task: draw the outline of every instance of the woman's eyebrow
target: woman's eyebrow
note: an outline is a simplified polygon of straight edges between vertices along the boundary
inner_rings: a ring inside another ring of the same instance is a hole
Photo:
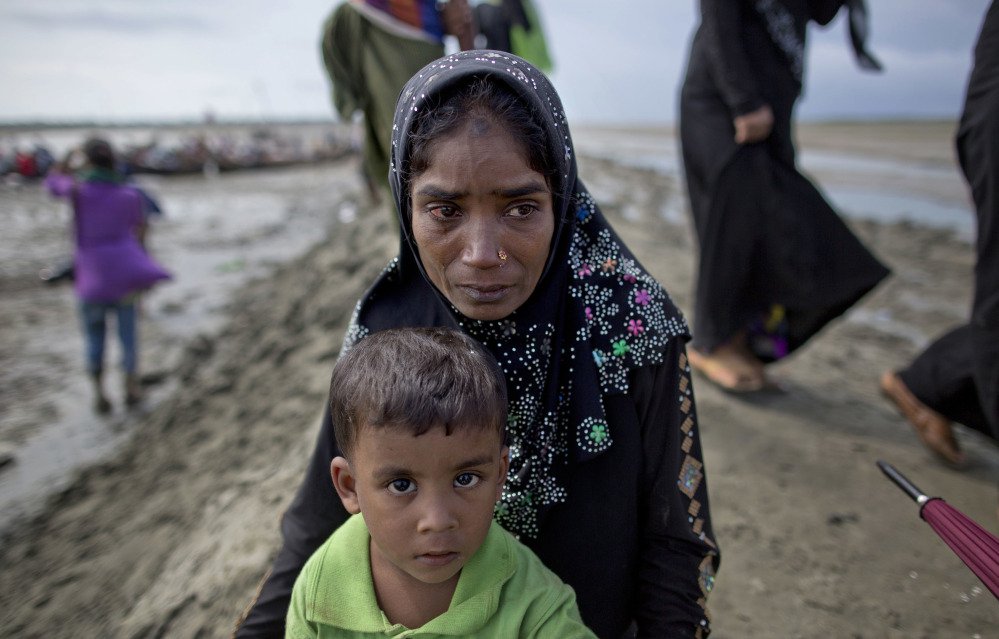
[[[503,189],[498,189],[493,192],[496,195],[507,198],[514,198],[541,193],[549,193],[549,188],[544,183],[533,181],[520,186]]]
[[[458,199],[467,193],[455,191],[450,191],[438,186],[432,184],[428,184],[421,187],[416,193],[416,195],[438,199],[451,200]]]
[[[546,184],[538,181],[531,181],[522,185],[512,187],[495,189],[491,194],[509,199],[542,193],[548,193],[549,189]],[[427,184],[422,186],[416,191],[416,195],[430,198],[446,200],[456,200],[468,195],[467,192],[449,190],[433,184]]]

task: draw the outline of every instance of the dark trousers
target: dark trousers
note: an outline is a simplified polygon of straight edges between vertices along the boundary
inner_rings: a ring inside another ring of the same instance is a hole
[[[954,329],[929,346],[901,375],[904,382],[921,401],[947,417],[999,440],[999,4],[993,2],[987,12],[975,49],[974,63],[957,137],[957,150],[962,171],[969,184],[976,211],[978,226],[973,306],[969,323]]]

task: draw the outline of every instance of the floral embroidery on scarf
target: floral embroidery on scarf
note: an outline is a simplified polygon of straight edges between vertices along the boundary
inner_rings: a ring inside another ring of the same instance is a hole
[[[621,247],[607,228],[601,229],[595,237],[587,232],[587,223],[592,219],[596,207],[589,193],[577,193],[577,228],[570,251],[570,268],[576,275],[570,286],[570,297],[578,300],[586,320],[577,337],[579,342],[588,342],[599,370],[603,393],[626,393],[628,389],[628,372],[634,368],[661,363],[669,340],[689,332],[683,318],[666,313],[674,306],[665,290],[631,258],[624,254]]]
[[[551,339],[557,330],[553,325],[520,327],[512,319],[499,322],[465,320],[460,321],[461,327],[496,353],[507,380],[511,398],[509,432],[511,447],[509,477],[495,516],[506,529],[533,537],[538,529],[538,514],[544,507],[564,501],[567,493],[556,477],[571,455],[570,442],[584,454],[600,454],[613,446],[613,433],[604,414],[602,398],[595,398],[589,413],[572,418],[567,411],[549,412],[541,409],[551,358]],[[572,361],[575,351],[591,352],[602,394],[627,394],[631,369],[661,363],[669,340],[688,332],[685,320],[668,312],[674,307],[665,290],[629,256],[608,229],[600,224],[594,234],[586,224],[595,218],[596,206],[588,192],[577,193],[577,223],[572,240],[568,265],[573,277],[568,296],[584,320],[573,339],[564,345],[560,361]],[[557,391],[561,398],[572,397],[571,381]],[[524,366],[524,362],[537,362],[534,366]]]
[[[576,440],[579,447],[589,452],[598,453],[608,449],[613,443],[611,439],[607,422],[588,417],[581,422],[577,427],[577,433]]]

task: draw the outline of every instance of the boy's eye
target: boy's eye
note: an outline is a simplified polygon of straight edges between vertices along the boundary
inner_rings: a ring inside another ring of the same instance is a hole
[[[416,487],[414,482],[408,479],[395,479],[389,483],[388,488],[390,492],[397,494],[406,494],[414,491]]]
[[[476,485],[481,479],[478,475],[469,472],[458,474],[454,481],[455,485],[461,487],[470,487]]]

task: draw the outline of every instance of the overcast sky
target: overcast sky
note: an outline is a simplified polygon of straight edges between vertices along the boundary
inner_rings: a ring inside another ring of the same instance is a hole
[[[327,0],[291,0],[285,4],[262,0],[43,0],[0,0],[0,121],[59,120],[198,119],[210,110],[219,118],[321,118],[332,116],[327,83],[318,52],[319,28],[334,3]],[[802,118],[957,117],[970,64],[972,46],[989,0],[868,0],[872,21],[871,49],[887,68],[883,74],[864,73],[854,64],[842,14],[826,29],[811,29],[805,95],[799,112]],[[552,77],[564,101],[571,123],[672,123],[690,35],[696,26],[697,0],[537,0],[556,65]]]

